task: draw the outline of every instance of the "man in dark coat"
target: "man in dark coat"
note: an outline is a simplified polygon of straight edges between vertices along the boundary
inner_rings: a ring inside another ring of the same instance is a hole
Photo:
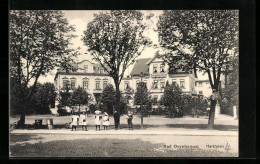
[[[120,116],[118,112],[116,111],[115,110],[114,115],[115,129],[118,129],[120,118]]]

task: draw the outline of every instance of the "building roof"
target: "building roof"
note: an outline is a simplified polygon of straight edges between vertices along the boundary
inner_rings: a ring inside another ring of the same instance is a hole
[[[142,59],[138,59],[135,64],[130,74],[133,76],[134,75],[140,75],[142,71],[144,75],[145,74],[149,74],[149,65],[147,64],[151,58],[144,58]]]

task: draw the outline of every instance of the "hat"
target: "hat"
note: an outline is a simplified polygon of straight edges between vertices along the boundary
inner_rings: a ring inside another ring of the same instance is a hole
[[[96,109],[95,114],[100,114],[102,112],[98,110],[97,111]]]
[[[105,115],[109,115],[105,112],[104,113]]]

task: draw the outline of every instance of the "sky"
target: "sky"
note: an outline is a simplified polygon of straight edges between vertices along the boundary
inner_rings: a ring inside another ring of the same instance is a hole
[[[83,31],[86,30],[87,24],[94,19],[94,14],[97,14],[105,11],[99,10],[63,10],[64,16],[68,21],[70,25],[75,25],[75,30],[76,30],[74,34],[78,36],[72,40],[72,47],[76,48],[80,46],[80,51],[79,49],[80,54],[77,58],[76,61],[78,62],[86,59],[91,60],[92,58],[90,55],[84,54],[87,53],[87,47],[82,43],[84,42],[80,39],[83,37]],[[153,30],[155,29],[159,16],[164,12],[161,10],[141,10],[141,11],[144,15],[144,19],[147,14],[153,13],[154,15],[150,21],[144,21],[144,23],[148,24],[149,29],[144,32],[144,35],[150,38],[153,43],[158,45],[158,33]],[[151,47],[147,47],[138,58],[151,58],[155,55],[155,51],[159,50]],[[54,82],[54,77],[57,71],[58,70],[54,70],[46,76],[44,78],[43,76],[39,78],[39,82],[41,83],[48,82]],[[126,76],[130,74],[133,67],[133,65],[132,65],[126,70],[125,75]]]

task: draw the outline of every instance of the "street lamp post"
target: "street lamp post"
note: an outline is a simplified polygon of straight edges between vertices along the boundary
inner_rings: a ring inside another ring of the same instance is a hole
[[[143,95],[141,95],[141,101],[140,99],[141,103],[140,105],[141,115],[141,128],[143,128]],[[141,79],[141,85],[143,85],[143,79],[144,75],[142,71],[140,75]],[[141,93],[143,93],[143,86],[141,86]]]

